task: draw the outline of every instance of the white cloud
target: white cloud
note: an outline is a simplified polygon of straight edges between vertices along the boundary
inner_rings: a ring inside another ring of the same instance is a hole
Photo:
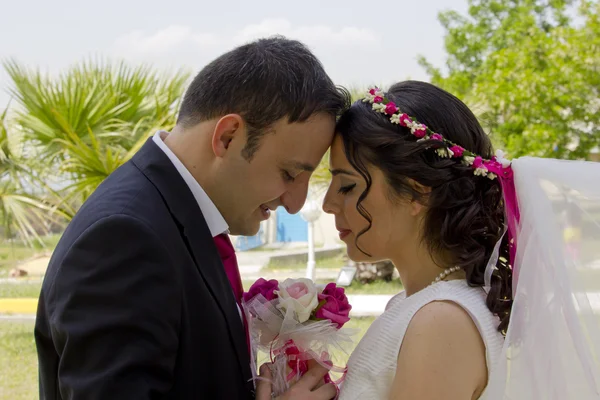
[[[142,54],[151,55],[166,55],[185,45],[193,45],[197,47],[187,50],[199,50],[220,47],[223,51],[241,43],[247,42],[259,38],[279,34],[291,38],[300,40],[313,48],[325,48],[333,46],[342,46],[365,47],[369,46],[378,47],[378,34],[368,29],[353,27],[343,27],[339,29],[324,25],[306,25],[294,27],[287,19],[266,19],[259,23],[248,25],[229,35],[219,35],[209,32],[196,32],[188,26],[173,25],[152,33],[137,30],[129,33],[117,39],[113,50],[120,55]]]
[[[287,19],[268,19],[256,24],[251,24],[241,29],[233,38],[235,42],[246,42],[261,37],[277,34],[287,35],[292,29],[292,25]]]
[[[346,45],[350,45],[355,47],[370,46],[374,46],[378,47],[378,35],[374,32],[368,29],[353,27],[344,27],[337,30],[330,26],[322,25],[302,26],[294,27],[287,19],[267,19],[257,24],[249,25],[241,30],[234,38],[235,43],[244,42],[276,34],[280,34],[290,38],[297,39],[311,46]]]
[[[182,44],[193,34],[191,27],[185,26],[173,25],[149,35],[145,32],[139,30],[133,31],[117,39],[115,43],[115,50],[119,53],[125,53],[133,51],[137,53],[158,54],[167,52],[173,48]]]
[[[221,40],[216,34],[210,33],[196,33],[192,35],[192,40],[197,44],[202,47],[212,47],[222,45]]]
[[[160,68],[187,68],[194,73],[221,54],[239,45],[259,38],[279,34],[305,43],[321,61],[329,74],[336,83],[347,85],[385,84],[404,79],[410,75],[417,78],[425,76],[417,64],[411,48],[411,42],[399,42],[388,36],[384,37],[382,31],[357,26],[335,27],[321,24],[305,25],[294,25],[287,18],[263,19],[260,23],[249,24],[236,31],[204,32],[193,29],[189,26],[175,25],[153,32],[134,31],[116,40],[112,49],[112,53],[135,62],[150,62]],[[377,67],[377,60],[386,59],[385,67]]]

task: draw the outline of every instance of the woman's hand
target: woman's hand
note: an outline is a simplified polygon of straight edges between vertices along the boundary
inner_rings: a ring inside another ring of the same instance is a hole
[[[286,392],[275,399],[278,400],[329,400],[335,398],[337,394],[337,389],[332,383],[324,384],[324,376],[330,371],[313,360],[308,361],[308,371]],[[272,400],[272,374],[268,364],[263,364],[260,368],[260,380],[258,380],[256,394],[256,400]]]

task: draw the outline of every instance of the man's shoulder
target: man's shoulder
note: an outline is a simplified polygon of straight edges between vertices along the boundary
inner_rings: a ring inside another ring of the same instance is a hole
[[[82,205],[70,222],[64,233],[62,242],[67,245],[99,221],[117,215],[128,216],[157,231],[163,230],[165,222],[170,221],[170,215],[162,197],[156,187],[132,163],[128,162],[104,180],[86,201]]]
[[[174,237],[176,226],[159,192],[134,165],[126,164],[107,178],[83,204],[67,226],[53,252],[48,269],[49,281],[57,273],[65,258],[75,250],[80,253],[83,248],[89,257],[95,257],[97,252],[105,252],[107,243],[113,243],[132,248],[153,247],[163,236]]]
[[[86,216],[93,215],[94,219],[101,215],[111,215],[116,213],[129,214],[139,217],[145,213],[152,213],[157,211],[163,201],[158,190],[138,168],[133,163],[128,162],[121,167],[103,181],[89,198],[87,199],[78,212],[78,216]]]

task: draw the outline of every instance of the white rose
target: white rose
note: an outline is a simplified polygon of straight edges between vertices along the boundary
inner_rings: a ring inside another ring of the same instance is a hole
[[[279,284],[279,290],[275,292],[279,298],[279,302],[278,307],[285,312],[289,310],[293,311],[296,315],[300,324],[308,320],[312,312],[318,305],[318,290],[312,280],[304,278],[297,279],[287,279],[283,282]]]

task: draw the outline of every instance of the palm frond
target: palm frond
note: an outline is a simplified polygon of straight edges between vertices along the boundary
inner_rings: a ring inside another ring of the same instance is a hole
[[[12,81],[10,90],[17,104],[15,126],[24,136],[30,152],[35,152],[35,158],[45,160],[37,165],[33,174],[36,178],[46,177],[59,183],[60,193],[44,188],[44,200],[53,202],[55,210],[68,218],[105,178],[131,157],[155,131],[163,129],[169,130],[174,126],[180,99],[190,75],[181,70],[171,74],[157,72],[145,65],[132,67],[122,62],[114,63],[103,60],[88,60],[67,69],[57,76],[44,75],[38,70],[29,70],[12,59],[3,65]]]

